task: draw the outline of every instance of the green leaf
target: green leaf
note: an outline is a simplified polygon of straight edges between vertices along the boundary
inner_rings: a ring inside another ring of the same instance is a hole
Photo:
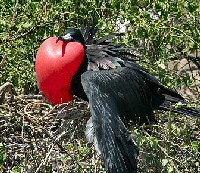
[[[169,160],[167,159],[163,159],[162,162],[162,166],[165,167],[169,162]]]
[[[168,166],[168,173],[174,173],[174,168],[170,166],[169,168]]]
[[[192,141],[192,144],[191,142],[193,150],[198,153],[199,148],[200,144],[200,142],[198,141]]]

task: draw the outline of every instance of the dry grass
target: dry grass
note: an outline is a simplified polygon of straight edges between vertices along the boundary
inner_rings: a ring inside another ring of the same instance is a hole
[[[68,104],[64,104],[57,106],[53,106],[39,99],[27,96],[15,96],[12,100],[6,99],[6,102],[0,106],[0,129],[1,133],[0,140],[0,168],[1,172],[89,172],[105,172],[101,159],[96,153],[93,146],[86,142],[84,131],[86,123],[90,115],[87,103],[80,100],[76,100]],[[200,171],[199,160],[200,155],[199,148],[199,144],[200,136],[199,132],[200,122],[198,119],[185,117],[167,112],[168,113],[157,112],[159,122],[153,125],[133,127],[133,133],[138,136],[138,144],[140,147],[140,155],[138,159],[139,163],[138,167],[140,172],[171,172],[169,171],[195,173]]]
[[[93,150],[86,142],[84,133],[86,121],[90,115],[87,105],[83,102],[77,100],[68,104],[64,104],[53,107],[52,105],[45,103],[40,100],[24,98],[26,96],[19,96],[0,106],[0,126],[1,134],[0,138],[1,142],[1,155],[5,150],[5,159],[1,169],[4,173],[10,170],[17,170],[17,172],[83,172],[87,170],[91,170],[97,172],[102,167],[100,166],[101,161],[98,156],[96,156]]]

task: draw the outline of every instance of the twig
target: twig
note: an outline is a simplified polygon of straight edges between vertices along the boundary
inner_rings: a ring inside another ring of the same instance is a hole
[[[10,28],[9,29],[8,34],[11,38],[11,33],[16,21],[18,13],[17,14],[18,8],[19,0],[16,0],[16,2],[13,15],[12,23]]]
[[[53,150],[54,146],[54,144],[51,144],[51,146],[49,152],[47,153],[45,158],[43,162],[42,161],[35,172],[36,173],[38,173],[39,172],[41,167],[46,163],[49,157]]]
[[[158,143],[158,146],[161,150],[168,158],[172,159],[170,162],[171,165],[173,166],[177,173],[181,173],[180,172],[177,167],[174,163],[173,161],[174,157],[173,159],[172,157],[168,155],[167,150],[160,145]],[[149,137],[151,137],[148,132],[147,133],[144,129],[144,133]]]
[[[16,0],[15,9],[14,10],[13,21],[12,19],[13,25],[15,23],[18,13],[17,12],[18,8],[19,0]]]
[[[0,71],[3,66],[8,56],[9,55],[5,54],[0,64]]]
[[[192,77],[193,80],[196,81],[197,80],[194,75],[191,65],[190,60],[188,60],[188,63],[189,67]],[[196,85],[194,85],[196,89],[196,90],[199,94],[199,88],[196,83],[194,84]],[[199,69],[200,71],[200,66]]]
[[[13,85],[11,84],[13,83],[7,82],[1,86],[0,87],[0,104],[2,104],[5,100],[5,95],[8,91],[11,95],[11,100],[14,96],[12,95],[16,95],[16,92]]]
[[[76,159],[71,156],[62,145],[63,144],[61,144],[57,141],[60,137],[56,139],[51,135],[49,131],[48,131],[42,127],[41,126],[41,125],[37,123],[37,122],[32,119],[31,119],[30,115],[27,110],[28,107],[32,104],[34,103],[30,103],[26,105],[24,109],[24,113],[25,113],[24,115],[27,120],[31,123],[36,126],[40,126],[40,129],[41,127],[43,133],[53,141],[53,143],[55,143],[58,147],[62,153],[64,153],[72,159],[72,160],[76,162],[76,164],[80,167],[78,168],[82,168],[82,166],[78,163]]]
[[[38,173],[40,170],[41,166],[43,166],[47,161],[49,157],[53,150],[54,146],[54,144],[51,144],[51,146],[49,152],[47,153],[45,158],[43,162],[41,162],[35,173]],[[57,141],[66,133],[64,132],[60,134],[55,140],[56,141]]]
[[[22,38],[34,32],[39,29],[46,27],[46,26],[60,23],[63,23],[67,21],[71,21],[68,19],[69,20],[54,21],[47,22],[43,24],[38,24],[42,22],[41,21],[37,22],[39,23],[34,26],[29,30],[25,32],[18,35],[15,36],[17,37],[14,37],[8,38],[4,40],[0,40],[0,43],[13,41],[14,40]]]
[[[187,55],[186,53],[181,53],[182,56],[188,60],[188,62],[192,61],[197,67],[199,70],[200,68],[200,63],[198,59],[200,58],[196,57],[195,57],[191,55]],[[197,49],[196,50],[197,52]]]
[[[23,99],[35,99],[40,100],[44,99],[43,95],[39,95],[41,94],[37,95],[30,94],[28,95],[19,95],[18,98]]]

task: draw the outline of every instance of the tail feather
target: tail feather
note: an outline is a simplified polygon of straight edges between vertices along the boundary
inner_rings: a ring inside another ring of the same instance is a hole
[[[180,106],[182,107],[176,108],[173,110],[171,111],[175,112],[188,115],[189,116],[194,116],[200,118],[200,109],[193,108],[185,106]]]
[[[159,108],[165,110],[170,110],[175,113],[176,113],[185,114],[183,115],[198,117],[199,119],[200,115],[200,109],[192,107],[187,107],[186,105],[182,105],[182,106],[175,108],[177,107],[172,107],[171,103],[170,101],[166,101],[162,104],[161,104]]]
[[[163,85],[160,89],[160,93],[164,99],[163,101],[164,102],[159,105],[159,109],[164,110],[169,110],[175,113],[178,113],[190,116],[198,117],[199,119],[200,115],[200,110],[199,108],[189,107],[187,106],[187,102],[181,95],[174,91],[164,86]],[[183,104],[179,106],[178,104],[177,106],[175,105],[179,103]]]

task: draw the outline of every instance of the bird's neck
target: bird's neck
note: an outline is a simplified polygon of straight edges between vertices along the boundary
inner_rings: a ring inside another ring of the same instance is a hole
[[[84,60],[80,66],[79,70],[77,72],[74,76],[72,80],[71,89],[72,94],[75,95],[80,98],[87,101],[88,100],[86,95],[83,89],[81,82],[81,75],[85,72],[87,71],[88,64],[88,60],[86,55],[85,54]]]

